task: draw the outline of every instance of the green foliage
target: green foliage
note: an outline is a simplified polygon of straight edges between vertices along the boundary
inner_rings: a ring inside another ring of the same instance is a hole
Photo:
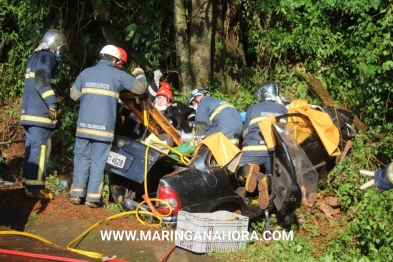
[[[337,166],[330,174],[335,176],[333,183],[329,185],[329,189],[338,195],[343,208],[351,221],[347,227],[343,229],[342,237],[333,239],[329,242],[329,249],[327,255],[335,257],[339,257],[344,261],[348,261],[354,258],[366,258],[372,261],[388,261],[392,259],[393,253],[390,247],[393,243],[393,228],[388,219],[393,211],[393,191],[379,192],[373,187],[364,191],[359,190],[359,186],[369,180],[370,178],[360,174],[358,170],[379,170],[380,164],[376,157],[381,158],[391,157],[392,149],[391,137],[382,139],[380,143],[373,142],[368,137],[374,134],[372,130],[367,134],[359,134],[354,141],[352,154]],[[346,249],[348,252],[341,252]]]
[[[104,177],[104,183],[102,195],[102,198],[106,203],[109,198],[110,194],[109,181],[109,176],[107,172],[105,172]]]
[[[153,71],[161,66],[166,66],[165,61],[170,63],[172,59],[175,60],[175,53],[172,52],[174,49],[172,38],[174,33],[172,25],[172,18],[170,14],[172,13],[173,6],[167,3],[163,4],[162,1],[156,0],[148,0],[142,5],[137,1],[121,1],[121,7],[112,4],[113,10],[113,23],[116,28],[123,28],[122,32],[119,32],[124,40],[130,42],[130,44],[137,52],[141,52],[150,63],[151,65],[151,70]],[[128,15],[124,16],[125,12]]]
[[[280,81],[285,78],[295,77],[291,73],[290,67],[301,62],[310,72],[318,76],[326,86],[333,99],[353,109],[361,118],[364,122],[370,125],[382,125],[384,121],[392,119],[391,95],[392,87],[392,48],[393,42],[390,31],[393,24],[392,7],[390,1],[368,1],[364,0],[340,1],[325,0],[316,2],[309,0],[295,1],[289,0],[279,1],[237,1],[242,7],[242,15],[248,47],[248,55],[254,54],[260,57],[262,71],[269,70],[268,77]],[[279,73],[283,65],[287,68],[283,75]],[[256,19],[262,23],[255,23]]]
[[[54,171],[53,174],[51,174],[46,178],[45,183],[45,188],[49,189],[50,192],[57,196],[61,196],[60,195],[64,197],[67,195],[67,183],[64,181],[60,180],[57,171]]]

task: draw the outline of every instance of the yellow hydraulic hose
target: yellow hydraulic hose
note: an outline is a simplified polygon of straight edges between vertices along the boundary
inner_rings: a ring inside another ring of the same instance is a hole
[[[144,185],[146,198],[137,206],[136,210],[132,211],[125,212],[108,217],[98,222],[93,225],[72,241],[67,245],[67,250],[87,256],[93,258],[101,258],[105,256],[100,253],[88,251],[81,250],[69,247],[73,244],[87,235],[91,231],[98,226],[103,222],[111,220],[122,216],[135,214],[138,221],[144,225],[159,227],[162,223],[162,217],[169,216],[172,212],[172,208],[169,203],[163,200],[156,198],[149,198],[147,188],[147,181],[148,151],[151,144],[159,144],[172,150],[176,151],[171,148],[165,144],[158,142],[153,142],[147,146],[145,153]],[[164,203],[169,209],[169,214],[165,215],[160,214],[154,210],[151,210],[154,212],[139,210],[139,209],[143,204],[151,201],[156,201]],[[48,244],[52,244],[58,247],[60,247],[43,238],[30,233],[15,231],[0,231],[0,235],[20,235],[29,237],[34,238]],[[144,214],[153,216],[159,220],[159,223],[155,224],[147,223],[140,218],[139,214]],[[188,164],[189,160],[185,156],[178,152],[181,158],[183,163]]]

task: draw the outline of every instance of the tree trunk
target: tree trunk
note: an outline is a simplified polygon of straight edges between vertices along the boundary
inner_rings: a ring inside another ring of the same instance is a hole
[[[182,93],[186,94],[190,93],[191,89],[193,88],[191,74],[189,47],[189,40],[187,27],[186,14],[186,8],[184,5],[184,0],[174,0],[174,18],[175,36],[176,56],[177,60],[178,74],[179,86]]]
[[[130,57],[141,67],[142,67],[145,71],[147,67],[150,67],[150,63],[144,56],[144,54],[142,54],[133,49],[128,43],[115,34],[112,27],[110,23],[110,12],[108,6],[104,0],[91,0],[92,5],[94,12],[94,18],[100,21],[101,28],[104,36],[106,40],[109,44],[121,47],[126,50]]]
[[[240,27],[240,5],[236,5],[229,1],[228,2],[226,8],[223,29],[223,33],[225,37],[225,45],[228,58],[230,58],[232,62],[233,67],[237,70],[241,67],[246,65],[245,54],[243,45],[242,40],[242,33]]]
[[[221,19],[223,10],[223,1],[218,1],[218,3],[213,7],[214,13],[213,17],[215,18],[213,29],[214,35],[214,41],[212,45],[214,47],[213,54],[213,69],[214,79],[220,82],[221,92],[227,92],[234,93],[235,89],[235,81],[232,86],[232,80],[230,76],[227,71],[226,58],[227,58],[225,44],[225,40],[223,34],[223,24]]]
[[[308,83],[311,89],[322,101],[326,106],[334,107],[334,101],[329,94],[327,90],[323,85],[314,75],[309,72],[308,72],[302,67],[304,66],[299,65],[295,67],[295,72]],[[354,124],[357,130],[366,131],[368,128],[355,114],[354,119]],[[351,110],[347,108],[343,105],[339,103],[338,108],[346,110],[351,112]]]
[[[213,0],[192,0],[191,34],[190,45],[190,63],[193,85],[193,87],[205,87],[211,77],[211,53],[212,55],[211,46],[212,42]]]

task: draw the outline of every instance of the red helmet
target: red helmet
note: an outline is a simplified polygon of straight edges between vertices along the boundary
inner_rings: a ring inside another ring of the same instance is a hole
[[[163,89],[167,89],[171,90],[171,86],[166,82],[160,82],[160,90],[162,88]]]
[[[123,49],[119,47],[117,47],[120,53],[120,60],[125,63],[127,63],[127,52]]]
[[[173,97],[172,92],[171,90],[167,88],[162,87],[156,92],[156,96],[165,96],[169,98],[169,103],[172,103],[172,99]],[[166,82],[162,82],[160,83],[164,83]],[[168,86],[170,87],[169,84]]]

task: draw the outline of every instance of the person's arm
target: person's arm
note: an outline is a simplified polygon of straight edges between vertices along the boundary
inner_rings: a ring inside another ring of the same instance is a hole
[[[156,97],[156,93],[158,90],[160,86],[159,82],[162,75],[161,71],[159,69],[154,71],[154,78],[151,82],[147,89],[147,93],[150,100],[153,101]]]
[[[71,88],[70,92],[70,96],[74,101],[78,101],[80,98],[82,93],[81,92],[81,85],[79,84],[80,80],[80,76],[78,76]]]
[[[135,68],[132,73],[132,74],[135,78],[135,80],[133,84],[130,89],[130,91],[136,94],[141,94],[145,93],[147,87],[146,78],[144,71],[140,68]]]
[[[245,136],[248,132],[248,128],[251,120],[250,119],[250,114],[249,110],[247,110],[245,119],[243,127],[243,132],[242,134],[244,139]]]
[[[209,128],[210,124],[209,111],[209,107],[208,109],[209,104],[208,103],[204,103],[202,102],[204,98],[201,98],[203,99],[199,102],[195,117],[195,126],[194,128],[196,137],[197,136],[203,136]]]
[[[361,186],[360,185],[360,189],[363,190],[375,184],[378,189],[383,191],[384,190],[388,190],[393,188],[393,163],[390,163],[390,164],[386,166],[375,172],[373,171],[364,170],[360,170],[360,173],[369,176],[374,178]]]
[[[46,52],[42,52],[38,55],[40,55],[39,61],[45,61],[40,64],[38,68],[34,73],[34,82],[36,90],[37,90],[45,103],[48,107],[48,115],[50,119],[56,119],[57,117],[58,99],[52,86],[51,83],[52,74],[56,65],[56,62],[52,54]]]

